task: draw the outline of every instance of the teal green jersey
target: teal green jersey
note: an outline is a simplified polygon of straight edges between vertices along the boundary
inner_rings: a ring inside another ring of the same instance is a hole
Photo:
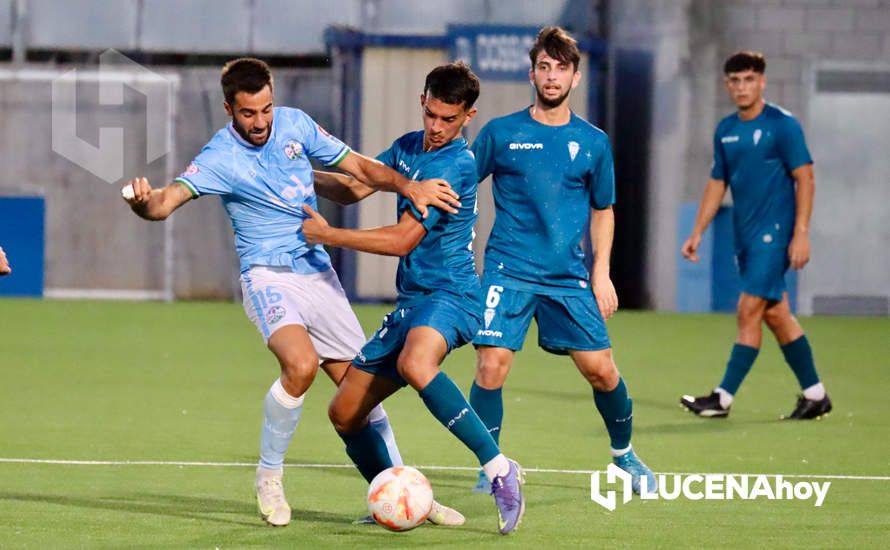
[[[527,108],[513,114],[491,120],[480,131],[473,144],[479,180],[491,175],[496,217],[485,253],[485,277],[507,287],[534,292],[565,295],[589,292],[589,277],[581,244],[588,230],[590,209],[606,209],[615,202],[613,158],[608,138],[604,132],[574,114],[566,125],[558,126],[544,125],[531,118]]]
[[[446,180],[458,195],[462,205],[454,215],[433,207],[428,208],[428,217],[423,219],[412,203],[400,195],[398,199],[398,217],[408,209],[423,225],[427,233],[414,250],[400,259],[397,274],[398,300],[400,307],[409,307],[435,291],[442,290],[476,300],[479,294],[479,281],[475,269],[472,247],[473,229],[476,218],[476,196],[477,184],[475,163],[464,138],[458,138],[436,151],[423,152],[423,131],[406,134],[394,142],[391,147],[377,157],[380,161],[413,180],[440,178]]]
[[[746,249],[756,242],[773,243],[786,247],[791,239],[796,212],[795,185],[791,172],[798,167],[812,163],[800,124],[789,112],[775,105],[768,104],[754,120],[743,121],[735,113],[726,117],[718,124],[714,138],[714,161],[711,173],[713,179],[724,181],[730,188],[733,200],[733,218],[736,252]]]

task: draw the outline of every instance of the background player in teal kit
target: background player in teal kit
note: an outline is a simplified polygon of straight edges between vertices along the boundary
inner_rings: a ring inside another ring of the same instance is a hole
[[[307,240],[373,253],[400,256],[396,284],[399,298],[395,309],[385,317],[383,324],[354,360],[329,407],[330,418],[355,464],[368,481],[391,464],[382,437],[368,426],[367,417],[370,409],[407,384],[417,391],[430,412],[474,453],[491,483],[499,516],[499,532],[506,534],[517,527],[525,507],[521,491],[522,475],[519,465],[504,456],[457,386],[438,367],[449,351],[470,341],[482,321],[478,305],[480,290],[471,248],[476,212],[476,165],[459,131],[476,115],[473,105],[479,94],[479,81],[466,65],[459,63],[439,66],[428,74],[421,99],[424,130],[404,135],[377,159],[413,177],[440,177],[449,181],[463,203],[456,215],[434,210],[423,220],[410,202],[398,200],[398,224],[369,230],[334,229],[308,207],[314,219],[306,221],[302,228]],[[357,187],[345,181],[343,187]]]
[[[604,320],[617,310],[617,297],[609,275],[613,230],[614,177],[611,150],[606,134],[570,111],[569,94],[578,83],[580,54],[574,39],[558,27],[543,28],[530,52],[531,68],[529,76],[537,94],[533,106],[494,120],[483,127],[473,143],[480,181],[492,174],[496,217],[485,253],[482,307],[484,322],[473,341],[477,348],[477,372],[470,394],[470,402],[497,441],[500,436],[504,412],[501,391],[511,367],[515,351],[521,349],[532,317],[537,319],[540,346],[549,352],[569,355],[592,388],[594,401],[608,429],[614,463],[632,474],[635,492],[640,490],[640,476],[647,476],[650,490],[654,488],[654,475],[637,457],[631,447],[632,403],[614,362]],[[592,277],[586,269],[581,243],[588,229],[595,254]],[[578,214],[580,205],[590,205],[591,217]],[[486,479],[481,476],[475,490],[486,490]]]
[[[411,184],[403,175],[357,153],[318,126],[309,115],[296,108],[273,107],[273,81],[268,66],[258,59],[246,58],[231,61],[223,68],[221,80],[227,113],[232,117],[231,123],[217,133],[183,173],[163,189],[152,189],[146,177],[130,180],[135,195],[127,201],[138,216],[152,220],[162,220],[191,199],[206,195],[219,195],[232,223],[239,258],[245,311],[280,364],[280,373],[265,397],[260,457],[255,486],[260,514],[270,525],[287,525],[292,515],[284,494],[282,480],[284,455],[299,421],[304,397],[320,365],[335,383],[341,379],[350,361],[364,341],[364,335],[323,248],[306,243],[298,231],[305,216],[302,205],[317,205],[312,169],[307,156],[347,171],[363,182],[385,189],[402,192],[414,197],[425,211],[425,203],[453,209],[444,203],[452,193],[443,180]],[[371,425],[386,439],[393,460],[401,461],[385,412],[380,408],[371,412]],[[337,200],[341,190],[325,195]]]
[[[761,343],[761,323],[765,322],[776,338],[787,362],[798,379],[802,393],[788,419],[817,419],[831,410],[832,405],[816,371],[810,346],[802,328],[791,313],[784,278],[787,268],[802,269],[811,258],[808,231],[814,196],[814,176],[812,163],[800,125],[790,113],[763,100],[766,83],[764,57],[758,52],[743,51],[728,57],[724,67],[726,89],[739,111],[721,120],[714,135],[714,161],[710,178],[700,203],[692,233],[682,246],[682,255],[693,262],[698,260],[697,251],[703,233],[717,212],[728,186],[732,190],[735,250],[742,283],[737,313],[738,333],[722,381],[710,395],[700,397],[682,396],[681,404],[699,416],[724,417],[728,415],[734,396],[757,357]]]

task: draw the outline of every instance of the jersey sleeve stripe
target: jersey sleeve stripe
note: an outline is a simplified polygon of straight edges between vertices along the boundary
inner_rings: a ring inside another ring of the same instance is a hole
[[[201,194],[197,190],[195,186],[185,178],[180,176],[174,179],[174,181],[182,184],[193,194],[193,198],[197,198]]]
[[[334,167],[340,163],[348,154],[352,149],[348,146],[344,145],[343,149],[337,156],[334,160],[329,163],[325,164],[326,167]]]

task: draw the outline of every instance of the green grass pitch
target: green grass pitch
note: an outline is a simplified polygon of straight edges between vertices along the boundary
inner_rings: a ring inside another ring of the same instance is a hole
[[[532,330],[526,349],[519,354],[505,390],[506,415],[501,448],[527,467],[527,511],[521,527],[508,537],[498,536],[492,499],[469,491],[475,480],[475,459],[429,415],[410,387],[386,402],[406,463],[424,466],[440,500],[465,512],[467,524],[458,528],[422,527],[406,533],[390,533],[375,526],[353,526],[350,521],[364,514],[365,483],[351,467],[325,413],[334,386],[320,373],[306,400],[302,420],[288,454],[285,485],[294,512],[291,526],[277,529],[264,526],[256,514],[252,485],[263,397],[278,368],[238,305],[227,303],[124,303],[0,300],[0,548],[24,548],[471,547],[758,547],[762,548],[883,547],[890,533],[890,319],[803,318],[819,368],[836,408],[830,417],[818,422],[791,423],[777,420],[793,408],[797,384],[769,337],[727,420],[698,419],[679,409],[680,394],[708,392],[719,380],[734,334],[734,318],[722,315],[685,315],[621,312],[609,324],[617,361],[635,402],[634,447],[654,471],[852,476],[834,479],[823,507],[796,500],[632,501],[610,512],[591,501],[589,470],[603,470],[609,460],[607,437],[586,385],[567,359],[540,352]],[[464,347],[447,358],[444,368],[466,392],[475,369],[472,348]],[[383,307],[357,307],[367,333],[374,329],[385,311]],[[122,464],[121,460],[204,464]],[[42,459],[88,463],[32,463],[19,459]]]

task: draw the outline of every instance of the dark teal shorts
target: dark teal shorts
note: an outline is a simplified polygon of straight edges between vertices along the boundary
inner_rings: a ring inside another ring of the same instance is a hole
[[[535,319],[538,326],[538,345],[548,352],[564,355],[572,350],[591,351],[606,349],[611,347],[606,327],[592,292],[573,295],[548,295],[517,290],[483,281],[483,326],[478,329],[473,340],[474,345],[501,347],[516,351],[522,348],[531,319]]]
[[[741,281],[741,289],[744,293],[773,301],[780,301],[786,289],[784,276],[790,265],[786,244],[767,242],[760,242],[752,245],[737,254],[737,260]]]
[[[397,381],[403,386],[407,384],[397,371],[396,365],[410,330],[416,327],[428,326],[440,333],[446,341],[448,352],[467,343],[472,339],[481,323],[481,318],[473,312],[477,309],[477,303],[473,300],[445,292],[436,292],[428,296],[423,302],[415,304],[410,307],[397,308],[385,316],[382,325],[362,348],[358,355],[353,361],[353,366],[377,376],[383,376]]]

